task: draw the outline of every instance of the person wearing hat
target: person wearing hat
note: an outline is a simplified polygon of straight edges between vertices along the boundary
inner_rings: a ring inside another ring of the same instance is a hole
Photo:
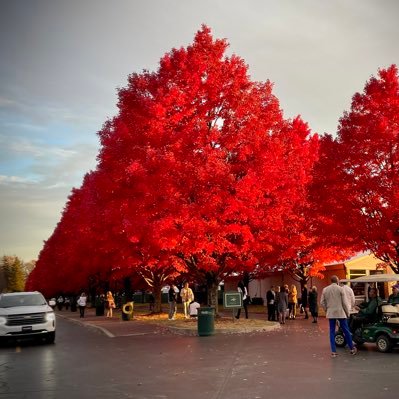
[[[397,284],[392,287],[392,293],[389,297],[388,299],[388,303],[393,305],[398,304],[399,304],[399,284]]]

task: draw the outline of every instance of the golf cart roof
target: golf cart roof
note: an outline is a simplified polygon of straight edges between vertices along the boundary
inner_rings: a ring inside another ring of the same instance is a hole
[[[399,281],[399,274],[376,274],[372,275],[368,275],[359,277],[352,279],[340,279],[340,283],[341,282],[364,283],[385,282]]]

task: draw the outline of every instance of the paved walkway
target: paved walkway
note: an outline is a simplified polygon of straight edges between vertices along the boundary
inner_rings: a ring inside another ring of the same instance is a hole
[[[79,317],[79,312],[73,312],[65,310],[56,312],[57,317],[61,317],[90,328],[94,328],[111,338],[118,337],[151,334],[163,334],[170,333],[190,335],[197,335],[197,323],[193,321],[189,323],[179,323],[179,325],[175,325],[164,323],[160,323],[149,321],[141,321],[134,318],[129,321],[122,320],[120,311],[115,312],[113,318],[108,318],[105,316],[95,316],[95,309],[89,308],[86,310],[84,319]],[[263,327],[256,326],[252,326],[241,319],[236,322],[234,329],[221,329],[215,328],[215,334],[228,333],[249,333],[267,331],[271,331],[282,328],[278,323],[269,323]],[[267,320],[264,313],[252,313],[249,320],[258,319]]]

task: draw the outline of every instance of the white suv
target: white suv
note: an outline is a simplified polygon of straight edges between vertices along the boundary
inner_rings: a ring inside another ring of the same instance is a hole
[[[22,338],[26,337],[33,338],[38,337],[45,338],[46,342],[53,343],[55,339],[55,335],[56,323],[54,311],[47,303],[44,297],[41,293],[37,292],[20,292],[0,294],[0,341],[7,340],[11,338]]]

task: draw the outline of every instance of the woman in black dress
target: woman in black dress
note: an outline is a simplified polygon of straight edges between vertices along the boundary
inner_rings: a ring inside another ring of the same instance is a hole
[[[312,324],[313,323],[317,323],[318,315],[318,295],[316,286],[313,286],[309,294],[309,302],[308,300],[309,308],[310,312],[313,318]]]

